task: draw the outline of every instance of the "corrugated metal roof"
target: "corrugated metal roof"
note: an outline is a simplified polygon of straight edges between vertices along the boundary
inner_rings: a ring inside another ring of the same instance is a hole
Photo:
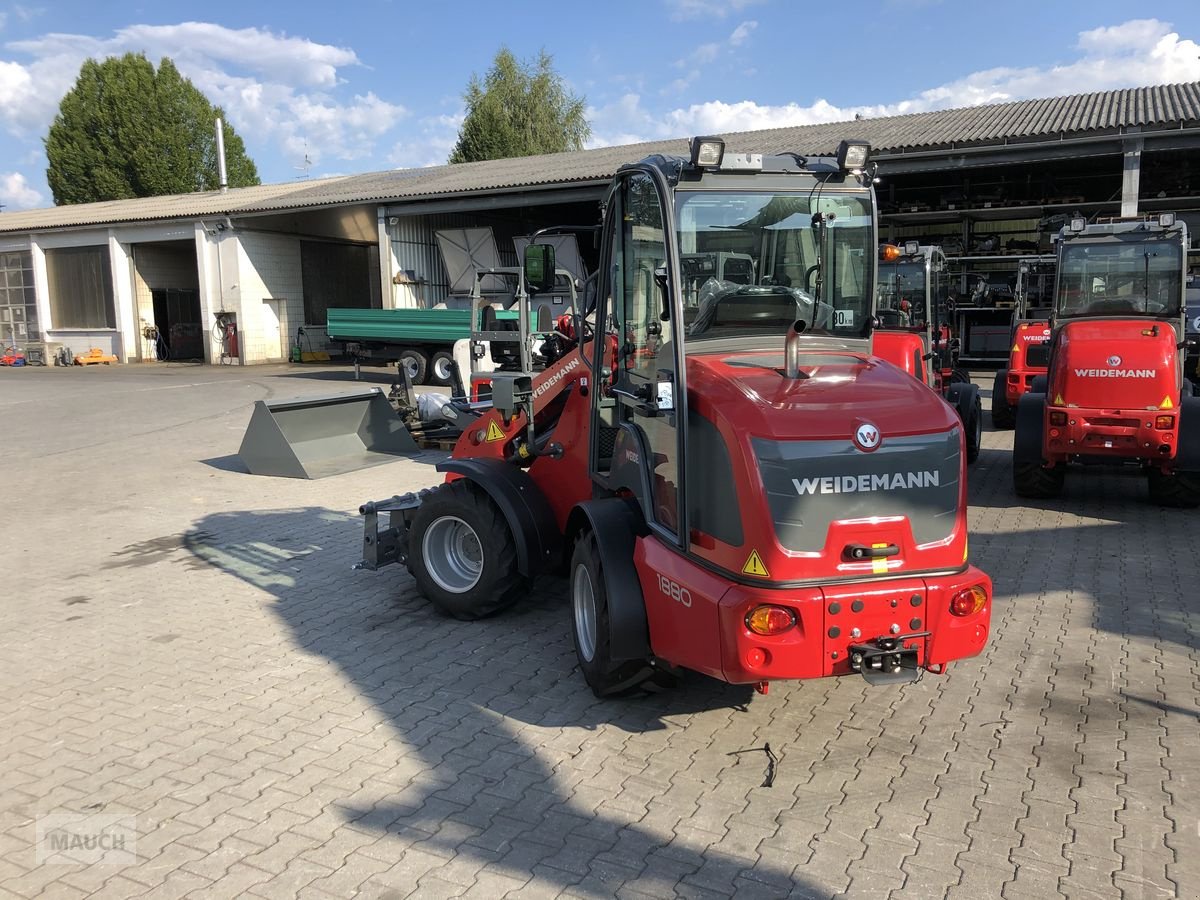
[[[679,139],[531,157],[419,169],[398,170],[212,192],[94,203],[0,214],[0,233],[154,220],[254,213],[352,203],[407,200],[442,195],[608,180],[622,164],[652,153],[686,154],[687,140]],[[1075,137],[1136,127],[1152,131],[1200,125],[1200,81],[980,106],[897,116],[727,134],[727,144],[734,150],[773,153],[793,151],[809,155],[833,154],[841,138],[850,137],[868,139],[878,155],[1044,139],[1052,136]]]

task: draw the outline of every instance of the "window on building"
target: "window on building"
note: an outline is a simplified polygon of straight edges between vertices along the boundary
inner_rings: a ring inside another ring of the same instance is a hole
[[[372,302],[371,275],[372,255],[368,246],[314,241],[301,241],[302,282],[305,308],[305,325],[326,325],[328,308],[370,308],[378,304]]]
[[[27,343],[41,341],[32,271],[32,254],[28,251],[0,253],[0,345],[21,347]]]
[[[46,251],[48,286],[53,327],[65,329],[116,328],[116,322],[111,271],[107,246],[54,248]]]

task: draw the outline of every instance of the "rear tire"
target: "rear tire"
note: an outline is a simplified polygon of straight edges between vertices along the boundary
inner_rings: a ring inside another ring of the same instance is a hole
[[[656,671],[647,661],[639,660],[614,662],[610,654],[609,623],[607,587],[595,537],[589,530],[577,540],[570,564],[569,585],[571,601],[572,631],[579,667],[587,683],[597,697],[608,697],[634,690],[652,677]]]
[[[493,615],[513,605],[528,588],[529,580],[520,574],[510,527],[501,512],[483,490],[465,478],[438,487],[418,508],[409,535],[409,566],[420,590],[442,613],[461,620],[474,620]]]
[[[1006,394],[1007,370],[1002,369],[997,374],[993,384],[991,414],[993,427],[999,430],[1011,430],[1015,425],[1015,407],[1008,403]]]
[[[1015,492],[1021,497],[1035,499],[1047,499],[1056,497],[1061,493],[1065,478],[1065,464],[1058,464],[1048,469],[1040,463],[1014,463],[1013,475]]]
[[[452,379],[450,364],[453,360],[452,354],[445,351],[439,351],[430,358],[427,381],[429,385],[444,386],[450,386]]]
[[[402,368],[407,369],[411,382],[415,385],[425,383],[429,362],[424,352],[411,348],[401,351],[398,362]]]
[[[956,367],[952,369],[949,381],[950,384],[968,384],[972,382],[968,370],[960,367]]]
[[[976,392],[964,424],[966,439],[966,458],[968,463],[974,463],[978,458],[981,450],[982,432],[982,413],[981,400]]]
[[[1178,473],[1166,474],[1159,469],[1151,467],[1148,471],[1148,486],[1151,501],[1160,506],[1176,508],[1194,508],[1200,505],[1200,477],[1193,474]]]

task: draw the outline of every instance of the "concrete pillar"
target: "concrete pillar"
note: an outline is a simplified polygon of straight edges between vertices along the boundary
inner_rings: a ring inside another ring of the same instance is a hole
[[[126,363],[137,357],[138,338],[135,294],[133,284],[131,255],[110,229],[108,236],[108,245],[113,291],[113,300],[116,316],[116,326],[120,336],[120,344],[117,354],[122,363]]]
[[[1141,156],[1144,145],[1144,139],[1139,136],[1125,141],[1123,156],[1123,167],[1121,213],[1121,217],[1137,217],[1139,208],[1138,203],[1140,180],[1140,168]]]

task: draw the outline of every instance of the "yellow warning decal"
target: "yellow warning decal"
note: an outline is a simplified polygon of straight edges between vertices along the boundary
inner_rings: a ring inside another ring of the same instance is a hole
[[[1060,393],[1055,398],[1054,402],[1056,406],[1064,406],[1064,401]]]
[[[1012,348],[1012,352],[1019,352],[1019,344],[1014,343],[1013,347]]]
[[[872,558],[872,568],[873,574],[882,574],[888,571],[887,559],[883,557]],[[881,549],[887,547],[888,543],[872,543],[872,549]]]
[[[505,440],[507,436],[494,419],[489,424],[485,437],[486,442],[495,442]]]
[[[1166,396],[1160,405],[1159,409],[1170,409],[1174,408],[1174,405],[1170,397],[1171,396]]]
[[[769,578],[769,574],[757,551],[753,549],[742,570],[743,574],[753,575],[758,577]]]

